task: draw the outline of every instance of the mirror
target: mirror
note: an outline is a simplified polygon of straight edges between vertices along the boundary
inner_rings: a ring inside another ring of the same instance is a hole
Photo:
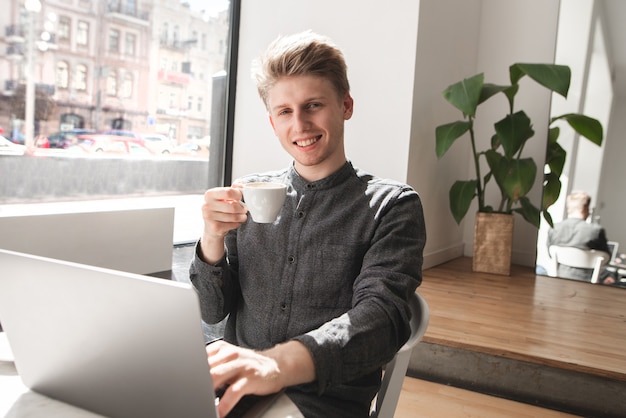
[[[567,101],[553,98],[552,116],[574,111],[580,111],[599,120],[604,128],[603,147],[598,147],[583,139],[575,138],[573,133],[562,130],[559,142],[568,153],[562,181],[561,197],[550,209],[555,224],[566,217],[565,198],[572,190],[584,190],[592,196],[590,221],[599,223],[605,228],[608,240],[617,242],[621,252],[626,252],[626,226],[621,213],[626,206],[623,181],[626,177],[626,166],[622,159],[626,154],[626,142],[622,136],[626,129],[626,30],[621,19],[626,17],[626,2],[619,0],[597,0],[593,2],[577,2],[573,0],[565,0],[561,4],[556,62],[569,65],[572,70],[572,82]],[[542,220],[537,243],[537,273],[556,277],[554,265],[548,254],[546,242],[549,225]],[[586,45],[590,52],[582,56]]]

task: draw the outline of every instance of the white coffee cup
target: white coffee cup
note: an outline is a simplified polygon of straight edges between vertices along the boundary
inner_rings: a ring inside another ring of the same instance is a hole
[[[259,223],[273,223],[276,219],[285,201],[287,188],[285,184],[274,182],[254,182],[245,184],[242,191],[245,204],[249,211],[253,221]]]

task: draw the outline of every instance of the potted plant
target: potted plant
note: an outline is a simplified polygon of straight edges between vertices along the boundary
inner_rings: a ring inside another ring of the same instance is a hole
[[[527,76],[542,86],[566,98],[569,90],[571,72],[568,66],[549,64],[535,64],[517,63],[509,66],[510,85],[498,85],[484,82],[484,77],[482,73],[453,84],[446,88],[443,93],[444,98],[463,113],[464,119],[438,126],[436,130],[436,152],[438,159],[442,158],[455,141],[469,132],[476,178],[456,181],[449,190],[450,209],[456,222],[460,224],[475,197],[478,202],[477,230],[483,221],[483,214],[494,214],[493,218],[506,219],[507,226],[499,225],[497,233],[498,247],[502,247],[502,231],[512,235],[513,213],[517,212],[532,225],[539,227],[541,213],[552,227],[552,220],[547,210],[558,198],[561,188],[560,178],[565,162],[566,152],[558,143],[560,128],[552,124],[564,119],[578,134],[601,146],[603,134],[600,122],[584,115],[571,113],[551,118],[548,134],[546,161],[540,166],[544,169],[543,196],[541,205],[534,205],[527,196],[534,185],[538,166],[533,159],[523,155],[525,143],[534,136],[531,120],[524,111],[515,109],[515,97],[519,91],[521,78]],[[504,118],[494,123],[494,131],[488,150],[477,150],[474,126],[478,106],[498,93],[504,94],[508,102],[508,112]],[[483,240],[495,234],[475,232],[474,270],[510,274],[499,266],[495,269],[477,267],[477,246],[481,248],[491,246]],[[487,187],[496,183],[500,198],[495,205],[485,201]],[[506,269],[510,269],[511,239],[508,244],[508,261],[506,253],[487,256],[487,262],[502,259]],[[485,168],[487,172],[481,172],[481,168]]]

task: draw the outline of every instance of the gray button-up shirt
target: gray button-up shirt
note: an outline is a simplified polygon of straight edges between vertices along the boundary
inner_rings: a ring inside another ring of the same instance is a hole
[[[288,185],[286,201],[276,222],[272,224],[257,224],[250,219],[226,236],[226,257],[216,266],[207,265],[196,255],[190,270],[192,282],[199,293],[203,318],[207,323],[216,323],[229,315],[225,331],[225,340],[253,349],[265,349],[293,338],[301,342],[311,351],[316,369],[317,383],[288,389],[287,393],[307,417],[367,417],[370,403],[380,386],[381,366],[390,360],[410,335],[408,297],[421,282],[421,271],[426,234],[422,207],[418,194],[409,186],[369,175],[346,163],[337,173],[311,184],[299,176],[293,167],[280,171],[244,177],[241,182],[278,181]]]

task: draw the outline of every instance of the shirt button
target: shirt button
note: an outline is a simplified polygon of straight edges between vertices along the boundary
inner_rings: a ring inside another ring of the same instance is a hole
[[[293,256],[289,256],[288,258],[288,262],[291,264],[293,264],[295,261],[295,257]]]
[[[314,185],[312,184],[307,184],[306,187],[307,190],[310,190],[314,188]]]
[[[287,309],[287,305],[286,303],[282,303],[280,306],[280,308],[283,312],[284,311]]]
[[[298,211],[296,215],[298,219],[299,218],[303,218],[304,216],[304,212],[302,211]]]

